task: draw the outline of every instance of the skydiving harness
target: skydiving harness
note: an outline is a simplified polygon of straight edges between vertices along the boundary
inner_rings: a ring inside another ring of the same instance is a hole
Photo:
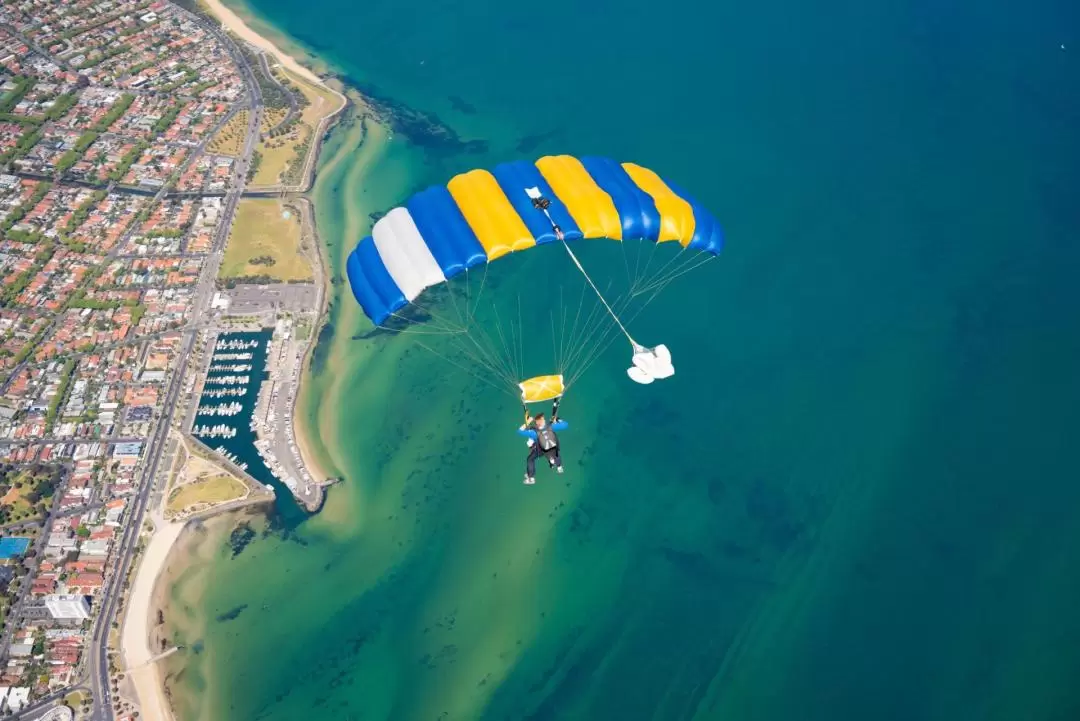
[[[535,430],[537,437],[537,443],[542,451],[547,452],[555,449],[558,445],[558,441],[557,436],[550,425],[546,425],[542,428],[538,427]]]
[[[533,207],[541,211],[549,221],[556,236],[575,265],[593,290],[621,331],[630,343],[633,351],[631,367],[626,371],[630,378],[639,384],[649,384],[658,379],[667,378],[675,374],[670,352],[664,344],[651,348],[644,346],[635,341],[594,283],[575,254],[566,242],[563,232],[550,214],[551,201],[543,195],[538,187],[525,188],[526,194],[531,198]]]
[[[531,427],[536,432],[538,445],[542,451],[547,452],[552,450],[558,446],[558,437],[552,429],[552,425],[558,421],[558,411],[562,396],[554,398],[551,413],[551,423],[546,425],[543,430],[533,425],[532,416],[527,405],[523,403],[523,407],[526,421],[526,428]]]

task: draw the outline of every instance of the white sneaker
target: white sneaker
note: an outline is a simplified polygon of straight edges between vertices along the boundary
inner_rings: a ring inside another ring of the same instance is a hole
[[[564,471],[564,467],[560,465],[560,466],[557,467],[557,473],[562,474]]]
[[[527,475],[525,475],[523,483],[527,485],[534,484],[535,484],[535,478]]]

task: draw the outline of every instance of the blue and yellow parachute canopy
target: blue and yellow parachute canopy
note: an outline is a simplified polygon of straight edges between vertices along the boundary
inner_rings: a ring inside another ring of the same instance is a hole
[[[566,240],[601,238],[660,242],[676,241],[685,248],[715,255],[722,246],[722,232],[715,218],[689,196],[644,167],[597,157],[577,158],[563,155],[542,157],[534,163],[519,161],[500,164],[491,171],[477,169],[455,176],[444,186],[435,186],[413,195],[404,206],[392,209],[374,225],[371,235],[360,241],[347,260],[347,273],[354,296],[376,326],[416,299],[424,290],[447,280],[472,267],[495,260],[507,254],[557,240],[552,223],[558,224]],[[536,188],[550,203],[545,213],[536,208],[526,190]]]

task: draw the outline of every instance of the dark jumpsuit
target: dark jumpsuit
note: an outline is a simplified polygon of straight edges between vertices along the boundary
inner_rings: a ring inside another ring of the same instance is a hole
[[[562,467],[560,448],[556,438],[556,446],[546,452],[541,449],[535,426],[531,426],[517,431],[519,435],[534,440],[526,461],[526,475],[530,478],[535,477],[535,464],[540,455],[545,455],[554,466]],[[568,423],[562,420],[558,420],[548,426],[553,431],[560,431],[568,428]]]

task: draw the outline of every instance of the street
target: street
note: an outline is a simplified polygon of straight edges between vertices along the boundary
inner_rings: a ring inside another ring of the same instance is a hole
[[[116,616],[119,601],[155,482],[164,444],[167,438],[198,330],[189,328],[185,333],[179,363],[171,378],[165,401],[165,412],[152,436],[133,509],[118,547],[114,571],[103,592],[103,602],[94,627],[90,650],[89,675],[93,698],[91,717],[94,721],[107,721],[113,717],[109,680],[108,637]],[[202,271],[194,305],[193,319],[197,320],[204,314],[215,287],[215,280],[238,202],[243,192],[247,172],[258,137],[262,111],[261,95],[251,68],[231,40],[214,24],[198,18],[200,22],[228,47],[244,78],[250,98],[249,123],[244,148],[236,164],[235,185],[227,194],[220,222],[216,231],[211,253]]]

